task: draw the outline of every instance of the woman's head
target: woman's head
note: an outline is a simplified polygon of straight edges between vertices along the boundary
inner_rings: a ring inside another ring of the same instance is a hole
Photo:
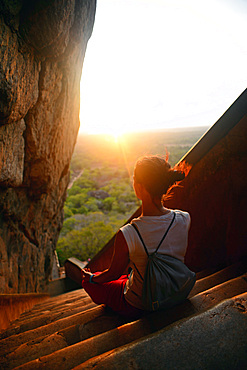
[[[184,179],[185,173],[172,169],[170,165],[165,158],[158,156],[144,156],[137,160],[134,170],[134,181],[138,184],[142,184],[151,196],[153,198],[161,198],[168,190],[175,183]]]

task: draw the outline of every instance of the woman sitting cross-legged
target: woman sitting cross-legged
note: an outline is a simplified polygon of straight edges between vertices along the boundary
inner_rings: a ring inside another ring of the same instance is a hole
[[[131,224],[134,223],[144,241],[149,254],[154,252],[162,239],[168,227],[169,231],[159,248],[159,253],[173,257],[183,262],[187,247],[188,233],[190,225],[190,217],[189,213],[179,210],[171,210],[164,207],[162,202],[163,197],[171,186],[185,177],[184,173],[172,169],[170,165],[164,158],[157,156],[146,156],[139,159],[136,163],[134,171],[134,188],[136,195],[142,202],[142,212],[140,217],[133,219],[131,223],[124,226],[117,233],[114,246],[114,252],[110,267],[104,271],[92,274],[89,269],[82,270],[82,286],[87,292],[95,303],[108,305],[114,311],[131,319],[140,317],[145,309],[142,300],[142,286],[148,258],[140,238],[137,232]],[[123,275],[129,265],[133,269],[129,276]]]

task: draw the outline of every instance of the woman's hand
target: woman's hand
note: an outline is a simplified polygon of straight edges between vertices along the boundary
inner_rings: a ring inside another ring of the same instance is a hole
[[[93,275],[91,272],[90,268],[84,268],[86,269],[82,269],[82,278],[84,282],[89,282],[90,276]]]

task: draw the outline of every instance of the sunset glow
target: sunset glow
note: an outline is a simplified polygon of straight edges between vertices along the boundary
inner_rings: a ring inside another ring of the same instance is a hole
[[[211,126],[228,108],[247,86],[246,66],[247,62],[247,48],[245,38],[247,31],[247,3],[241,0],[203,0],[121,0],[98,0],[94,32],[88,44],[82,73],[81,90],[80,132],[110,134],[117,140],[123,133],[136,131],[195,126]]]

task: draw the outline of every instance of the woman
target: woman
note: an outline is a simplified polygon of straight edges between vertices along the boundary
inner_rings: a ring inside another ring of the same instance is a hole
[[[186,212],[178,210],[173,211],[163,206],[163,195],[167,193],[168,189],[178,181],[180,181],[185,177],[184,173],[172,169],[170,165],[164,158],[157,156],[145,156],[137,161],[134,171],[134,188],[136,195],[142,202],[142,212],[139,218],[132,220],[137,227],[147,247],[149,254],[155,251],[156,248],[172,221],[175,213],[175,218],[164,241],[159,248],[159,253],[169,255],[178,259],[183,262],[187,247],[188,233],[190,222],[190,215]],[[114,253],[110,267],[105,271],[92,274],[89,269],[82,270],[82,285],[91,297],[94,302],[98,304],[105,304],[110,307],[115,311],[129,318],[135,318],[140,317],[144,310],[142,302],[142,278],[145,272],[147,261],[147,256],[139,237],[134,228],[131,224],[127,224],[120,229],[115,238]],[[128,279],[127,275],[122,275],[126,270],[129,265],[132,269],[131,278]]]

